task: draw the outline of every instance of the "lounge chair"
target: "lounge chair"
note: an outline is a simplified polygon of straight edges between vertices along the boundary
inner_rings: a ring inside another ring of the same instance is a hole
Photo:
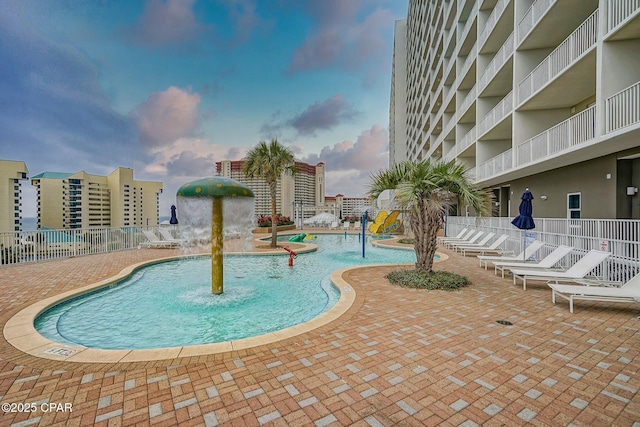
[[[480,253],[482,255],[485,253],[501,252],[501,249],[498,247],[503,244],[507,240],[509,236],[506,234],[502,234],[504,235],[499,236],[496,240],[489,245],[472,247],[474,246],[463,246],[458,248],[464,257],[467,254],[476,254]]]
[[[165,229],[159,228],[159,232],[165,241],[172,242],[176,242],[179,244],[183,243],[186,241],[184,239],[180,239],[174,238],[171,234],[169,230]]]
[[[468,239],[464,241],[456,241],[448,242],[447,241],[446,246],[450,248],[454,248],[457,245],[469,245],[473,244],[479,240],[485,233],[483,231],[479,231],[474,234]]]
[[[523,282],[523,289],[526,289],[527,280],[535,280],[559,283],[560,282],[571,282],[585,277],[593,270],[597,267],[611,255],[610,253],[596,250],[591,250],[584,256],[574,264],[567,271],[555,271],[551,269],[540,269],[514,268],[510,269],[513,275],[514,285],[519,277]]]
[[[349,230],[350,228],[350,222],[348,221],[344,221],[343,224],[343,230]]]
[[[336,229],[340,228],[338,226],[338,221],[332,221],[330,225],[330,229]]]
[[[173,248],[179,246],[181,242],[172,240],[172,241],[163,240],[157,237],[152,231],[148,230],[142,230],[142,232],[148,240],[147,242],[140,243],[139,247],[154,248]]]
[[[455,236],[441,236],[437,237],[437,241],[439,242],[448,240],[453,239],[459,239],[463,237],[469,230],[468,228],[464,228]]]
[[[464,229],[466,230],[464,234],[460,237],[450,237],[444,238],[444,237],[439,239],[438,242],[439,243],[445,246],[447,246],[452,242],[458,242],[467,241],[477,232],[474,230]]]
[[[516,268],[525,268],[534,269],[536,268],[549,269],[559,262],[574,249],[572,247],[561,245],[543,259],[536,263],[509,261],[505,262],[501,261],[493,261],[494,269],[494,273],[497,274],[497,271],[500,270],[503,278],[505,269],[509,270],[511,267]]]
[[[361,229],[362,225],[361,221],[356,221],[354,224],[354,225],[353,229],[357,231]]]
[[[479,247],[487,245],[487,244],[495,235],[495,233],[491,232],[485,235],[480,239],[473,243],[452,243],[451,245],[455,252],[457,252],[459,248],[465,247],[469,248],[474,247]]]
[[[548,284],[552,291],[552,300],[555,305],[557,296],[569,301],[569,308],[571,313],[573,313],[573,304],[574,300],[585,300],[615,302],[640,302],[640,274],[638,274],[619,287],[597,286],[554,284],[552,283]]]
[[[505,256],[489,255],[478,255],[480,267],[484,266],[486,271],[488,263],[493,261],[500,262],[521,262],[523,263],[527,261],[537,252],[545,245],[543,241],[535,240],[530,245],[525,248],[525,250],[516,255]]]

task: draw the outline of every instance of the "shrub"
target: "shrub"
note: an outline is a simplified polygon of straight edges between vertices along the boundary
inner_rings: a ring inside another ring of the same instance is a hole
[[[415,239],[411,238],[402,238],[398,240],[399,243],[404,244],[408,244],[415,245]]]
[[[258,217],[257,222],[258,226],[263,227],[271,227],[272,223],[271,218],[270,216],[262,216]],[[294,224],[294,222],[288,217],[280,216],[276,216],[276,222],[277,226],[288,225]]]
[[[430,273],[426,273],[416,270],[397,270],[390,273],[385,276],[392,284],[404,287],[433,290],[455,290],[464,287],[469,286],[471,283],[468,278],[446,271],[434,271]]]

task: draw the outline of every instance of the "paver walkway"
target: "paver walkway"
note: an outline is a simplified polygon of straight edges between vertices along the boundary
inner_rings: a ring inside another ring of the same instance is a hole
[[[344,316],[322,328],[284,341],[236,352],[199,357],[141,363],[79,364],[41,359],[18,352],[0,336],[0,403],[29,403],[34,412],[0,412],[0,426],[126,425],[183,426],[247,425],[308,426],[354,425],[359,426],[423,425],[470,426],[480,425],[611,426],[640,426],[640,335],[639,304],[576,303],[576,314],[570,314],[565,301],[552,305],[550,290],[542,285],[531,285],[527,291],[478,267],[476,260],[442,250],[451,257],[435,267],[468,275],[474,284],[458,292],[421,291],[392,287],[383,276],[391,267],[366,267],[345,274],[357,292],[356,302]],[[96,255],[30,265],[0,268],[0,325],[31,302],[111,276],[128,264],[171,254],[171,250],[148,249]],[[51,405],[72,404],[72,411]],[[495,321],[507,320],[514,325],[504,326]]]

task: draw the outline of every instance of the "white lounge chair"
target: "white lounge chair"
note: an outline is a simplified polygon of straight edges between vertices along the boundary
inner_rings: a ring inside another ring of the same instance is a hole
[[[330,227],[330,229],[336,229],[340,228],[338,226],[338,221],[332,221]]]
[[[174,238],[171,234],[169,230],[161,228],[159,228],[159,232],[165,241],[172,242],[176,242],[180,244],[185,242],[185,240],[181,239]]]
[[[163,240],[159,238],[153,232],[149,230],[143,230],[142,232],[148,240],[148,242],[144,242],[140,243],[139,247],[154,248],[173,248],[179,246],[181,242],[175,241],[169,241]]]
[[[484,266],[485,270],[487,270],[488,263],[493,261],[498,262],[521,262],[523,263],[527,261],[537,252],[545,245],[544,242],[538,240],[534,240],[530,245],[525,248],[525,250],[516,255],[507,256],[507,255],[498,256],[496,255],[478,255],[480,267]]]
[[[485,235],[476,242],[467,244],[465,243],[452,243],[451,247],[452,246],[455,252],[457,252],[460,248],[467,247],[465,248],[478,247],[485,246],[495,235],[495,233],[491,232]]]
[[[447,246],[450,244],[448,243],[457,242],[468,241],[476,232],[475,230],[471,229],[464,229],[466,230],[464,234],[460,237],[443,237],[438,240],[438,243],[442,244],[443,246]]]
[[[459,247],[461,253],[464,257],[468,254],[475,254],[479,253],[483,255],[483,254],[488,252],[491,253],[496,252],[500,252],[499,246],[503,244],[507,240],[509,236],[506,234],[502,234],[504,235],[499,236],[496,240],[489,245],[473,247],[471,246],[465,246]]]
[[[440,242],[446,241],[452,239],[459,239],[463,237],[469,230],[468,228],[464,228],[455,236],[441,236],[437,237],[437,241]]]
[[[548,284],[552,291],[552,300],[555,305],[557,296],[569,301],[569,308],[571,313],[573,313],[573,304],[574,300],[585,300],[615,302],[640,302],[640,274],[638,274],[620,287],[595,286],[554,284]]]
[[[361,221],[356,221],[354,224],[354,225],[353,229],[357,231],[361,229],[362,228],[362,224]]]
[[[527,280],[535,280],[559,283],[560,282],[571,282],[583,278],[609,257],[611,253],[595,250],[591,250],[584,256],[574,264],[567,271],[556,271],[549,269],[540,269],[514,268],[510,269],[513,275],[514,285],[519,277],[523,282],[523,289],[526,289]]]
[[[500,261],[493,261],[494,269],[494,273],[497,274],[497,271],[500,270],[503,278],[505,269],[509,270],[511,267],[515,268],[519,268],[519,267],[532,269],[537,268],[549,269],[559,262],[574,249],[572,247],[561,245],[543,259],[536,263],[520,262],[510,261],[506,262]]]
[[[343,224],[343,230],[349,230],[350,228],[350,222],[348,221],[344,221]]]
[[[485,233],[482,231],[472,231],[470,237],[464,240],[460,240],[448,241],[442,243],[449,248],[454,248],[452,247],[456,244],[463,244],[467,245],[472,244],[478,240]]]

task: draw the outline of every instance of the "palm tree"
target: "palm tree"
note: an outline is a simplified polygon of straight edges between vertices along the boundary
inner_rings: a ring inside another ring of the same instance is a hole
[[[416,270],[431,274],[437,245],[437,232],[442,227],[446,210],[456,202],[469,206],[481,214],[486,213],[490,199],[488,193],[475,187],[467,176],[467,168],[453,160],[448,162],[425,160],[417,162],[407,161],[399,163],[388,169],[379,172],[372,175],[368,193],[373,197],[377,197],[385,190],[395,190],[396,200],[408,211],[411,228],[415,237],[416,265]]]
[[[273,139],[268,143],[264,141],[259,142],[257,146],[250,150],[244,158],[243,171],[246,176],[250,178],[263,178],[266,182],[270,190],[271,202],[271,215],[272,233],[271,248],[277,247],[277,238],[276,201],[278,180],[285,174],[291,174],[295,173],[295,162],[294,157],[290,150],[279,143],[277,139]]]

